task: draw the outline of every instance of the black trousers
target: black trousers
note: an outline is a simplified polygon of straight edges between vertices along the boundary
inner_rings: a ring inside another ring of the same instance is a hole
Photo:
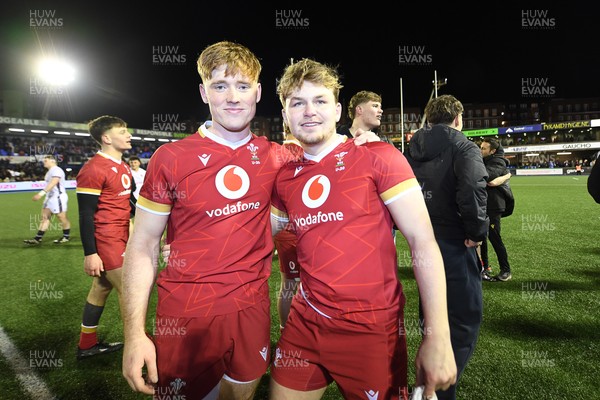
[[[447,302],[451,341],[457,367],[458,374],[457,383],[445,391],[437,391],[436,394],[439,400],[455,400],[457,385],[462,374],[475,349],[482,320],[483,308],[481,274],[481,266],[475,248],[467,248],[464,244],[464,240],[451,240],[437,239],[443,259],[445,268],[447,287]]]
[[[510,267],[507,252],[501,236],[501,214],[493,214],[489,216],[490,223],[488,237],[488,238],[497,256],[500,272],[510,272]],[[481,257],[483,265],[486,269],[489,265],[488,246],[487,241],[483,241],[481,247]]]

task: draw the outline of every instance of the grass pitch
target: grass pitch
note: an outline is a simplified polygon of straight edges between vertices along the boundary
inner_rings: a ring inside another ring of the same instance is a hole
[[[462,378],[458,391],[459,399],[538,399],[593,398],[600,369],[597,364],[600,357],[600,245],[596,235],[600,221],[600,208],[587,193],[585,176],[537,177],[514,177],[511,181],[516,200],[515,214],[502,220],[502,232],[512,269],[513,280],[503,283],[484,282],[484,321],[475,353]],[[0,259],[0,325],[18,349],[30,368],[43,380],[57,399],[146,399],[150,397],[132,393],[121,374],[121,352],[77,362],[75,355],[83,306],[91,280],[83,271],[83,253],[79,236],[77,204],[74,191],[69,191],[69,217],[72,223],[72,242],[55,246],[51,240],[61,237],[61,228],[53,221],[40,247],[27,247],[22,241],[36,234],[41,203],[31,201],[32,193],[0,194],[0,245],[2,252]],[[418,318],[417,290],[405,241],[398,235],[399,276],[403,283],[407,298],[406,317],[409,327]],[[111,293],[98,330],[100,338],[110,341],[122,341],[122,326],[116,295]],[[9,361],[0,356],[0,399],[28,399],[20,383]],[[272,311],[272,344],[279,336],[279,322],[276,314],[275,297],[280,278],[275,256],[271,282]],[[418,330],[407,329],[411,364],[421,338]],[[255,399],[266,399],[268,376],[264,376]],[[323,399],[342,399],[334,384],[330,386]],[[410,365],[409,382],[414,382],[414,367]],[[497,267],[491,245],[490,262]],[[156,300],[153,296],[149,309],[153,312]]]

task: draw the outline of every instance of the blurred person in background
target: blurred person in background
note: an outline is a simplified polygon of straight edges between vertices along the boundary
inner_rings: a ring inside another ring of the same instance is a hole
[[[41,244],[43,237],[50,225],[50,221],[53,215],[56,215],[62,225],[63,236],[59,239],[54,240],[55,245],[70,242],[70,222],[67,216],[67,209],[68,197],[66,190],[65,183],[66,179],[64,170],[58,166],[56,158],[52,155],[46,155],[43,160],[43,165],[48,170],[45,176],[46,186],[32,197],[32,201],[37,201],[42,198],[46,197],[43,203],[41,215],[42,219],[39,225],[37,234],[34,238],[24,240],[24,244],[35,245]]]

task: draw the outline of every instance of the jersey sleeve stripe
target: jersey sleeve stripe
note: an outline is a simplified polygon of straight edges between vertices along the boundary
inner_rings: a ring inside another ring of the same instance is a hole
[[[405,194],[412,190],[418,189],[420,190],[419,184],[416,178],[410,178],[396,185],[391,188],[380,194],[380,196],[386,206],[401,197]]]
[[[99,196],[101,193],[102,192],[101,189],[87,188],[81,187],[77,187],[76,189],[76,193],[79,194],[88,194],[95,195]]]
[[[148,212],[159,215],[169,215],[171,211],[172,206],[168,204],[157,203],[147,199],[140,195],[137,201],[136,206]]]

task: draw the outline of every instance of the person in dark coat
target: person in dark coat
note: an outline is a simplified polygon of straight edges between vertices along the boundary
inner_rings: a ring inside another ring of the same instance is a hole
[[[487,240],[483,240],[481,248],[481,258],[484,270],[482,278],[489,281],[507,281],[512,278],[511,269],[509,264],[507,251],[501,236],[501,220],[502,216],[506,210],[506,199],[504,194],[502,185],[509,185],[507,181],[498,186],[492,186],[488,184],[487,189],[488,196],[487,207],[487,212],[490,222],[488,237],[496,253],[500,270],[498,276],[492,277],[490,273],[491,269],[489,263]],[[486,139],[481,145],[481,152],[488,175],[488,182],[494,181],[497,178],[504,177],[511,172],[508,171],[509,162],[504,156],[504,150],[498,141],[494,139]]]
[[[451,340],[458,372],[457,383],[445,391],[436,391],[437,399],[456,399],[456,390],[461,375],[474,352],[481,324],[483,308],[481,274],[481,267],[476,249],[486,238],[489,221],[486,212],[487,197],[486,186],[488,176],[478,147],[461,133],[463,125],[462,115],[464,108],[460,101],[450,95],[443,95],[430,100],[425,109],[425,115],[428,125],[415,133],[405,154],[421,186],[436,237],[444,262],[447,287],[447,299]]]

